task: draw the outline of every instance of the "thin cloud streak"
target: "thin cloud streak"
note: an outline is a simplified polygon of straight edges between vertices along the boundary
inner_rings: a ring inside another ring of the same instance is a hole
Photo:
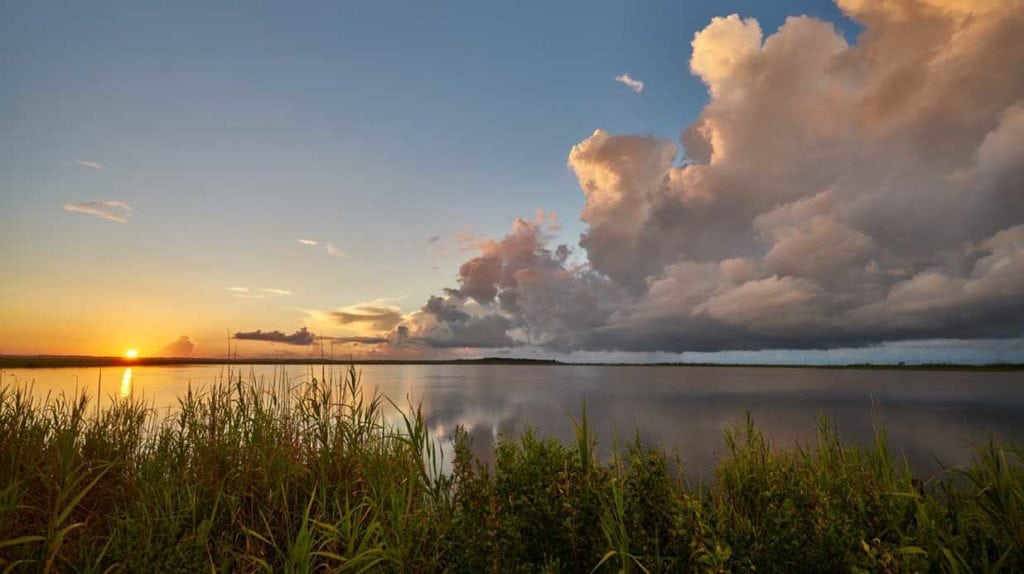
[[[334,257],[343,258],[347,257],[347,254],[332,243],[328,242],[325,247],[327,253]]]
[[[373,345],[379,345],[388,341],[387,337],[379,336],[341,336],[337,337],[318,337],[319,340],[330,341],[340,344]]]
[[[265,293],[276,295],[287,296],[293,295],[293,292],[283,289],[268,288],[264,288],[260,290]]]
[[[625,73],[615,77],[615,81],[620,83],[628,87],[635,93],[639,93],[643,91],[645,85],[643,81],[632,78],[628,73]]]
[[[250,340],[285,344],[299,346],[307,346],[313,344],[317,337],[305,327],[303,327],[290,334],[286,334],[280,330],[266,331],[259,330],[248,332],[236,332],[233,337],[235,340]]]
[[[99,171],[105,170],[105,165],[99,162],[82,160],[76,160],[75,163],[81,166],[90,168]]]
[[[323,245],[325,252],[329,255],[334,257],[343,258],[347,257],[346,253],[331,242],[323,242],[308,238],[298,238],[297,242],[305,246],[309,246],[313,247]]]
[[[73,203],[68,203],[63,205],[64,211],[88,214],[119,223],[126,223],[132,212],[133,208],[125,203],[118,201],[94,201],[96,202]]]

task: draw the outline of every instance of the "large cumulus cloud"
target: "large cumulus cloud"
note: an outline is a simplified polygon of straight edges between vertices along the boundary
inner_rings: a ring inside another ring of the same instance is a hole
[[[569,264],[570,249],[564,244],[549,248],[551,215],[540,213],[535,220],[517,219],[510,234],[498,241],[484,241],[479,244],[479,254],[460,266],[458,287],[446,289],[442,295],[432,297],[417,311],[409,315],[394,333],[394,342],[400,344],[424,344],[434,347],[501,347],[529,345],[567,350],[581,346],[588,332],[603,325],[605,319],[621,300],[616,287],[584,265]]]
[[[756,20],[734,15],[715,19],[693,37],[690,69],[708,87],[709,101],[697,119],[680,133],[684,162],[675,143],[652,137],[596,132],[572,148],[567,159],[587,199],[580,217],[587,227],[578,244],[585,262],[572,264],[568,246],[551,247],[541,222],[517,221],[510,236],[481,245],[481,253],[461,266],[458,285],[428,302],[393,332],[403,340],[467,346],[533,345],[551,349],[682,351],[775,348],[820,348],[929,337],[1020,337],[1024,315],[1024,73],[1024,3],[1017,0],[970,2],[951,0],[838,0],[841,10],[865,28],[852,46],[831,24],[807,17],[792,17],[767,38]]]

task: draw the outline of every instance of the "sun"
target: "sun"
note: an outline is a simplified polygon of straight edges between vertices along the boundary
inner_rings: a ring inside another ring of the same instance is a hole
[[[129,348],[125,353],[125,357],[129,359],[134,359],[138,357],[138,353],[137,349],[133,348]]]

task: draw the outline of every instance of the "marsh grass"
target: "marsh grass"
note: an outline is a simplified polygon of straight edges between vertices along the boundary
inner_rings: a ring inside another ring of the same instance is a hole
[[[948,470],[922,484],[889,449],[882,428],[868,447],[845,443],[824,419],[813,443],[786,449],[774,448],[751,418],[725,431],[727,450],[708,484],[690,484],[677,473],[679,462],[635,439],[601,458],[586,410],[570,421],[577,440],[568,445],[526,432],[497,441],[493,465],[474,460],[468,434],[459,428],[452,437],[454,457],[448,469],[417,405],[398,406],[380,395],[364,391],[355,368],[338,377],[322,372],[309,383],[293,387],[284,375],[267,382],[230,373],[224,382],[201,389],[188,387],[175,409],[163,414],[134,398],[114,399],[102,410],[84,395],[35,397],[24,387],[0,386],[0,571],[85,572],[311,571],[394,572],[1011,572],[1024,570],[1024,453],[996,442],[979,446],[972,466]]]

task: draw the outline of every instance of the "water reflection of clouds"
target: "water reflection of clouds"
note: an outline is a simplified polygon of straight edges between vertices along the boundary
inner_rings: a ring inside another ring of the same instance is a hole
[[[689,475],[706,477],[724,451],[723,428],[741,422],[748,410],[777,446],[813,441],[820,414],[827,414],[845,439],[869,442],[875,415],[886,425],[892,452],[904,452],[916,470],[928,474],[940,468],[935,459],[949,465],[970,462],[970,442],[983,442],[996,432],[1004,439],[1024,441],[1024,386],[1020,385],[1020,373],[942,372],[705,367],[605,367],[589,366],[375,365],[360,368],[367,393],[375,387],[400,405],[419,404],[434,437],[440,439],[448,463],[451,459],[450,437],[457,425],[463,425],[474,442],[474,451],[485,463],[492,460],[492,446],[499,433],[519,433],[529,424],[541,435],[571,441],[574,435],[567,415],[578,417],[584,402],[605,456],[616,433],[621,444],[631,441],[636,431],[644,441],[678,453]],[[142,392],[159,409],[174,404],[187,387],[225,380],[225,368],[218,366],[135,367],[118,381],[109,376],[102,379],[104,395]],[[96,369],[5,371],[5,377],[36,381],[35,394],[73,389],[80,373],[82,381],[96,380]],[[298,386],[312,374],[320,378],[321,368],[264,366],[242,367],[243,377],[272,381],[284,377]],[[388,420],[398,425],[402,420],[392,411]]]
[[[1018,390],[1007,377],[992,373],[919,373],[874,371],[770,370],[754,378],[752,369],[730,369],[725,373],[712,369],[661,370],[649,367],[618,373],[624,377],[595,382],[592,373],[573,378],[550,377],[541,388],[529,377],[510,377],[502,383],[474,378],[471,370],[456,392],[445,394],[435,389],[424,413],[437,428],[450,429],[462,424],[474,440],[474,451],[486,461],[490,461],[495,426],[514,434],[530,423],[542,435],[572,440],[572,430],[565,414],[577,416],[585,396],[588,413],[599,435],[600,446],[606,454],[616,435],[622,445],[638,433],[645,443],[655,444],[679,455],[689,475],[706,476],[724,453],[723,429],[742,421],[748,409],[775,445],[784,446],[813,442],[820,417],[826,414],[844,439],[870,443],[876,419],[885,424],[893,452],[905,454],[914,469],[923,474],[934,473],[943,465],[968,463],[971,443],[986,440],[994,431],[1009,439],[1024,439],[1024,390]],[[690,371],[685,382],[671,380],[678,371]],[[573,374],[569,367],[549,370],[555,375]]]

